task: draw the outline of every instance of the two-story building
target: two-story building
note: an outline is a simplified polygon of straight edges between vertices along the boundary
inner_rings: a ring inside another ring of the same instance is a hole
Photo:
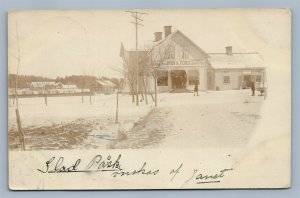
[[[200,90],[226,90],[239,89],[249,87],[251,81],[256,82],[257,86],[263,86],[265,79],[265,66],[263,61],[258,53],[233,53],[232,46],[227,46],[223,53],[207,53],[179,30],[172,32],[172,26],[164,26],[164,32],[154,32],[155,38],[152,47],[147,51],[140,51],[139,64],[139,71],[147,71],[143,73],[139,73],[139,78],[144,80],[139,82],[139,91],[142,91],[143,86],[147,86],[147,90],[153,92],[156,78],[157,88],[158,92],[165,92],[177,90],[180,91],[192,91],[196,83]],[[126,51],[122,44],[121,51],[121,56],[125,65],[123,69],[135,79],[136,73],[136,51]],[[127,59],[132,56],[130,60]],[[125,79],[128,79],[128,75]]]

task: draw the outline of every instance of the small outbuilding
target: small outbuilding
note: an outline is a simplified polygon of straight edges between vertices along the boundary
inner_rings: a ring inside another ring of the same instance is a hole
[[[101,94],[99,93],[108,94],[113,94],[115,91],[117,87],[114,83],[108,80],[96,80],[92,85],[92,86],[91,90],[93,94],[94,93]]]

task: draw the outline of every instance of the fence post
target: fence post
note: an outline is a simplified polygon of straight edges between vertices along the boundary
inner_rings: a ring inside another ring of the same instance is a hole
[[[92,103],[92,90],[90,88],[90,106]]]
[[[119,94],[119,88],[117,89],[116,100],[117,98],[116,103],[117,101],[116,106],[116,116],[115,123],[118,123],[118,106],[119,100],[118,102],[119,98],[118,100]]]
[[[46,107],[47,105],[47,96],[45,92],[44,96],[45,102]]]

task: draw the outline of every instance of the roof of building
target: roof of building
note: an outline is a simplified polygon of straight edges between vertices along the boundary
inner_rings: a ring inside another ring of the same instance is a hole
[[[62,88],[65,89],[77,89],[77,86],[75,85],[63,85]]]
[[[188,42],[195,47],[204,54],[206,54],[204,50],[201,48],[194,42],[192,40],[179,30],[176,30],[163,39],[159,40],[161,41],[154,42],[154,46],[153,47],[150,51],[151,51],[157,47],[158,46],[167,41],[172,39],[175,35],[179,35],[181,36]]]
[[[255,68],[265,68],[265,66],[264,62],[258,53],[234,53],[231,55],[229,55],[225,53],[210,53],[208,59],[213,69],[245,69],[250,68],[248,69]]]
[[[206,54],[204,50],[202,49],[194,42],[183,33],[179,30],[176,30],[174,31],[166,37],[161,39],[161,40],[154,42],[153,41],[153,46],[150,48],[152,49],[146,50],[145,49],[141,50],[139,48],[138,53],[142,55],[141,56],[145,57],[146,56],[157,47],[161,45],[163,43],[167,41],[172,39],[175,35],[179,35],[181,36],[188,42],[192,45],[194,46],[200,51],[204,54]],[[125,53],[129,53],[134,59],[136,55],[136,51],[134,50],[126,50],[124,47],[123,42],[121,43],[120,52],[120,57],[123,57]]]
[[[117,87],[115,86],[117,85],[112,82],[108,80],[96,80],[96,83],[99,84],[104,87]]]
[[[31,82],[31,84],[30,84],[32,87],[39,88],[45,87],[46,85],[49,86],[54,86],[57,84],[54,82]]]
[[[158,41],[153,43],[153,47],[147,52],[143,50],[139,51],[139,53],[142,53],[142,56],[146,56],[157,47],[170,40],[175,36],[178,35],[182,37],[189,43],[201,52],[206,57],[210,64],[212,68],[217,69],[242,69],[261,68],[265,68],[265,64],[259,53],[231,53],[233,54],[229,55],[226,53],[207,53],[194,42],[179,30],[176,30],[170,34],[166,37]],[[124,56],[125,52],[130,53],[133,57],[134,59],[136,56],[136,52],[134,51],[125,51],[123,43],[121,43],[120,56]]]

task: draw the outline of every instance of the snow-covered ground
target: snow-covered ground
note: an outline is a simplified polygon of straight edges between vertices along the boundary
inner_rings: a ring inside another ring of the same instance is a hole
[[[149,98],[149,104],[147,105],[142,101],[138,107],[131,101],[131,96],[119,94],[119,110],[118,115],[119,124],[115,123],[116,113],[116,95],[102,95],[92,96],[92,103],[91,105],[89,96],[84,96],[84,103],[81,102],[81,96],[57,97],[48,97],[48,104],[46,107],[43,97],[37,98],[19,98],[19,109],[22,122],[22,126],[25,132],[26,141],[35,144],[31,140],[36,138],[35,135],[45,136],[45,138],[40,137],[37,141],[43,140],[39,147],[32,147],[27,144],[27,148],[31,149],[46,149],[79,148],[106,148],[106,144],[116,139],[118,132],[121,127],[125,130],[132,128],[133,124],[148,114],[153,107],[153,102]],[[54,141],[51,147],[47,146],[48,142],[52,142],[46,138],[52,139],[62,135],[66,139],[70,139],[70,131],[74,133],[72,136],[77,135],[79,139],[84,139],[84,142],[77,141],[73,141],[76,145],[63,144],[58,146],[57,141],[63,141],[63,138]],[[15,108],[12,99],[9,102],[9,132],[17,132]],[[17,138],[16,133],[11,137],[10,142],[17,144]],[[54,133],[53,137],[49,137],[47,133]],[[40,131],[45,131],[45,133],[39,134]],[[81,126],[90,126],[84,128]],[[87,135],[82,135],[87,133]]]
[[[260,108],[264,101],[264,97],[260,96],[250,97],[250,90],[236,90],[232,91],[216,91],[200,92],[198,97],[190,93],[162,93],[158,95],[158,107],[154,108],[153,100],[148,97],[149,105],[141,102],[139,108],[131,102],[131,96],[119,94],[119,124],[115,124],[116,108],[116,95],[106,95],[92,96],[92,104],[90,104],[89,96],[85,96],[83,105],[81,101],[81,96],[65,97],[48,97],[48,107],[44,102],[44,98],[19,98],[19,108],[26,139],[29,144],[37,144],[32,139],[39,135],[39,146],[29,145],[29,149],[59,149],[82,148],[187,148],[220,147],[242,147],[246,145],[253,134],[256,126],[260,119]],[[10,100],[9,115],[9,132],[16,132],[15,108]],[[124,140],[117,140],[119,131],[124,131],[128,137]],[[73,139],[71,145],[64,139]],[[16,143],[16,137],[9,140]],[[54,134],[49,137],[49,133]],[[57,136],[62,136],[58,140]],[[50,148],[47,144],[51,144]]]
[[[46,107],[43,97],[27,98],[19,98],[19,108],[23,126],[44,126],[51,125],[57,123],[72,121],[72,120],[84,118],[84,119],[95,118],[100,118],[106,117],[110,119],[115,119],[116,113],[116,95],[100,95],[92,96],[92,104],[90,104],[90,96],[84,96],[84,102],[82,105],[81,96],[57,97],[47,97],[48,104]],[[141,117],[145,115],[151,106],[152,105],[145,105],[142,102],[138,109],[136,105],[131,102],[131,96],[119,94],[119,113],[120,119],[132,119]],[[12,99],[10,99],[9,104],[9,123],[14,124],[16,123],[15,119],[16,117],[14,112],[15,110]]]
[[[264,101],[264,96],[259,96],[251,97],[250,90],[236,90],[232,91],[222,91],[200,92],[200,96],[194,96],[190,93],[168,93],[159,95],[159,107],[155,109],[143,120],[130,131],[127,140],[120,142],[115,145],[116,148],[183,148],[181,149],[192,148],[206,148],[243,147],[247,144],[254,133],[257,123],[261,120],[260,112],[260,108]]]

